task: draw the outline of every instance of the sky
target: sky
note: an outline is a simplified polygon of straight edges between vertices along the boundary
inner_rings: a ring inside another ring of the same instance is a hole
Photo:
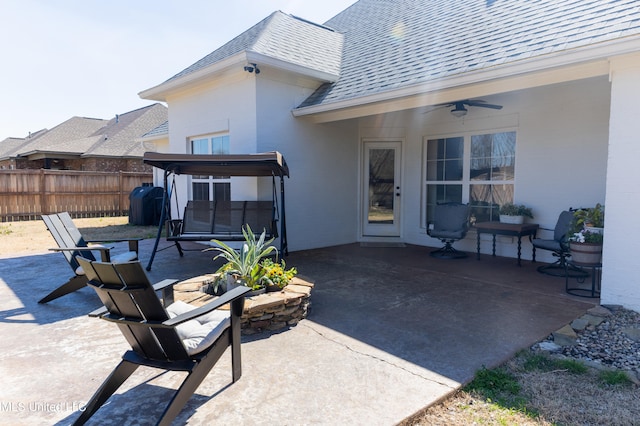
[[[74,116],[106,119],[151,104],[155,101],[141,100],[138,93],[161,83],[232,39],[277,10],[322,24],[357,0],[54,0],[0,0],[0,142],[8,137],[25,137],[30,133],[46,128],[50,129]]]

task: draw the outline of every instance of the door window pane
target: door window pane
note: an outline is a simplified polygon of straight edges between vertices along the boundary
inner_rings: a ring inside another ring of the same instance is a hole
[[[369,149],[369,195],[368,218],[368,223],[393,223],[395,168],[395,149]]]

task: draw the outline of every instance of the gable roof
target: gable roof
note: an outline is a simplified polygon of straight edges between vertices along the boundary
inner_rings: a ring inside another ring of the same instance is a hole
[[[608,71],[606,63],[611,56],[640,51],[640,6],[637,0],[393,0],[359,0],[321,26],[281,12],[276,12],[226,44],[158,86],[139,93],[142,98],[164,100],[169,91],[206,79],[241,60],[260,59],[285,64],[292,64],[332,75],[293,111],[295,116],[310,114],[429,93],[441,93],[444,89],[578,64],[597,64],[584,73],[603,75]]]
[[[637,42],[640,34],[640,6],[636,0],[536,0],[456,0],[360,0],[324,24],[346,35],[340,80],[325,84],[299,106],[304,107],[333,103],[443,80],[454,76],[486,70],[533,59],[560,55],[619,40],[632,40]],[[640,43],[635,49],[640,50]]]
[[[159,85],[140,93],[143,98],[165,100],[156,93],[175,85],[185,84],[202,74],[206,75],[220,71],[216,68],[232,58],[231,65],[236,66],[238,61],[245,64],[256,62],[263,65],[267,64],[278,68],[291,70],[324,81],[334,81],[339,77],[341,66],[343,35],[331,29],[294,16],[277,11],[227,43]]]

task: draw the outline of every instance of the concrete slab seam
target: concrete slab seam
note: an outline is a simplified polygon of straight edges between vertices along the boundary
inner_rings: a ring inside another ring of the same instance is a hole
[[[358,351],[347,345],[334,339],[330,338],[320,331],[311,326],[308,322],[303,323],[299,323],[297,327],[303,327],[307,328],[315,333],[324,339],[335,344],[339,345],[356,354],[367,357],[386,364],[404,371],[412,375],[420,378],[427,381],[432,382],[445,387],[452,390],[456,390],[460,387],[453,387],[449,384],[429,378],[411,371],[406,368],[376,356]]]

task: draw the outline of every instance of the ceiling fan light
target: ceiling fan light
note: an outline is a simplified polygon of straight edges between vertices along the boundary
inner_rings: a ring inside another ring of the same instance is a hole
[[[458,118],[461,117],[465,116],[467,113],[468,112],[467,109],[462,106],[463,107],[456,107],[455,109],[451,110],[451,114]]]

